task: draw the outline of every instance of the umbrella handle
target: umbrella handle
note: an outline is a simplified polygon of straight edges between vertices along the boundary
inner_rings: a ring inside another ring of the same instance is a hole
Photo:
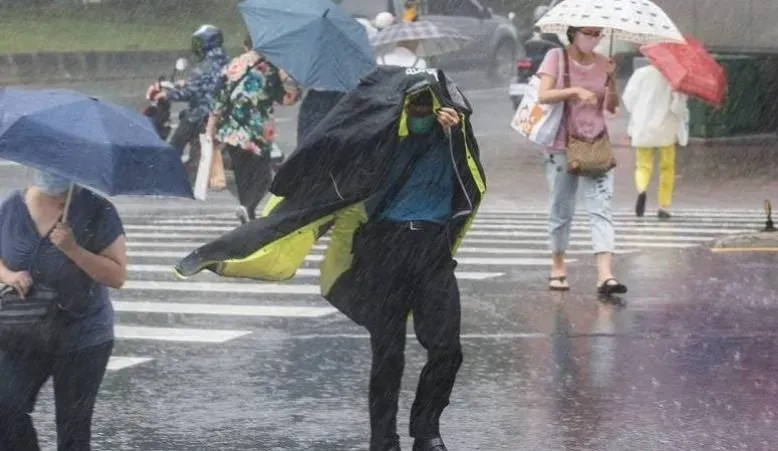
[[[609,54],[609,59],[613,59],[613,45],[614,39],[613,34],[614,34],[612,29],[610,35]],[[610,80],[606,78],[605,86],[607,87]]]
[[[75,185],[71,182],[68,192],[63,211],[62,223],[67,224],[68,213],[69,209],[72,199]]]

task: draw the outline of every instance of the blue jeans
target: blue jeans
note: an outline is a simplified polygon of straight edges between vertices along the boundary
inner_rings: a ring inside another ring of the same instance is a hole
[[[575,176],[567,172],[567,160],[565,154],[546,154],[544,165],[550,193],[549,206],[549,230],[551,251],[558,254],[563,253],[568,249],[579,184],[582,185],[584,191],[585,207],[588,213],[594,254],[614,251],[615,243],[615,235],[612,216],[612,201],[614,186],[613,170],[597,178]]]
[[[37,436],[30,415],[33,411],[37,396],[44,382],[51,376],[53,380],[56,412],[58,451],[89,451],[91,447],[91,422],[96,399],[114,344],[110,342],[61,355],[38,351],[28,351],[23,354],[0,353],[0,451],[39,451]]]

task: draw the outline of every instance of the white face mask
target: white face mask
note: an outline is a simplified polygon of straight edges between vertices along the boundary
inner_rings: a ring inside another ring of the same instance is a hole
[[[600,42],[603,36],[597,37],[588,36],[580,32],[576,34],[574,44],[581,52],[586,53],[592,53],[597,46]]]

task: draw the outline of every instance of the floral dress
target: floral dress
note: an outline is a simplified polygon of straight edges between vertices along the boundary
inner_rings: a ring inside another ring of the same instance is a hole
[[[214,97],[213,113],[221,116],[218,126],[217,139],[224,144],[241,148],[259,155],[270,155],[275,136],[274,104],[292,105],[300,99],[303,88],[289,77],[286,82],[281,82],[280,70],[255,51],[249,51],[231,61],[222,72],[220,86]]]

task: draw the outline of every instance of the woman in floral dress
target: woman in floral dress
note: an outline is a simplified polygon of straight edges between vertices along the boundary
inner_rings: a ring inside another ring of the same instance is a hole
[[[255,210],[266,193],[272,181],[271,164],[271,153],[275,137],[274,105],[293,105],[301,98],[302,88],[281,69],[274,66],[259,53],[253,50],[251,39],[247,38],[244,42],[245,53],[232,60],[224,69],[214,100],[213,112],[208,121],[207,134],[224,145],[223,151],[228,152],[231,159],[239,203],[238,216],[243,223],[255,218]]]

